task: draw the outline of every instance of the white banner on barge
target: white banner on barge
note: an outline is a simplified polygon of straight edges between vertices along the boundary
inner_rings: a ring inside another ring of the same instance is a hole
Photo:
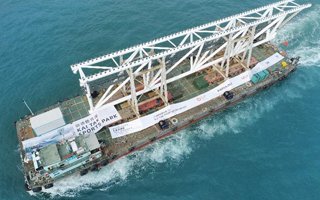
[[[76,137],[80,135],[84,135],[93,133],[97,133],[102,127],[104,127],[121,119],[121,117],[117,110],[112,106],[106,106],[105,108],[101,109],[86,117],[78,120],[72,123],[59,128],[44,134],[37,137],[31,138],[22,142],[24,149],[31,148],[41,148],[46,146],[50,144],[55,144],[62,140]]]
[[[278,53],[276,53],[271,56],[263,61],[259,62],[253,69],[246,71],[234,77],[227,80],[218,86],[209,91],[185,101],[173,104],[170,105],[158,111],[143,117],[134,120],[129,122],[114,126],[110,127],[109,128],[112,138],[117,138],[143,130],[157,123],[161,120],[167,119],[181,113],[196,107],[209,101],[221,95],[225,92],[233,89],[250,81],[253,75],[260,72],[277,63],[285,58]]]

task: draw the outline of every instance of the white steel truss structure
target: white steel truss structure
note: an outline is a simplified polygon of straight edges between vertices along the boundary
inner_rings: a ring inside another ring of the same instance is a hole
[[[129,102],[137,116],[139,116],[139,111],[138,106],[139,96],[152,90],[157,92],[165,104],[168,104],[167,84],[209,67],[217,71],[225,78],[229,78],[229,67],[230,59],[236,59],[247,62],[243,67],[248,68],[251,57],[252,49],[275,38],[278,29],[285,24],[301,11],[311,6],[311,4],[298,5],[294,0],[286,0],[242,13],[176,33],[119,51],[82,62],[71,66],[72,71],[80,75],[80,86],[84,88],[90,107],[90,113],[100,108],[104,105],[115,105],[127,101]],[[93,100],[92,93],[97,84],[103,85],[102,89],[103,93]],[[178,66],[185,62],[189,63],[178,73],[172,73]]]

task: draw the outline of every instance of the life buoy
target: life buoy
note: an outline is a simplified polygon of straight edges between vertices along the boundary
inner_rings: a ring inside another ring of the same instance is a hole
[[[173,125],[176,125],[178,123],[178,119],[176,118],[172,118],[171,121]]]

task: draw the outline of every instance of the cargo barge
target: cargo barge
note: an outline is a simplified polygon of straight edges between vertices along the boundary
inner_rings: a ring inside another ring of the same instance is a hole
[[[80,73],[80,85],[83,89],[84,94],[58,103],[36,113],[28,116],[16,122],[17,133],[20,146],[20,152],[25,178],[26,189],[38,192],[53,187],[55,181],[76,173],[83,176],[92,171],[96,171],[120,158],[143,148],[151,143],[169,136],[206,117],[212,115],[249,97],[284,79],[295,70],[298,64],[299,58],[291,58],[270,41],[275,38],[276,31],[302,10],[311,6],[310,4],[300,5],[293,1],[282,1],[276,3],[177,33],[120,51],[70,66],[74,73]]]

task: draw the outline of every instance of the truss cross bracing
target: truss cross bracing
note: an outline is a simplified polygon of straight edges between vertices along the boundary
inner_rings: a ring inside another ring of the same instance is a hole
[[[139,116],[138,103],[141,95],[152,90],[156,92],[167,105],[168,103],[167,84],[175,81],[209,67],[219,72],[225,79],[229,77],[229,71],[230,59],[236,59],[242,62],[246,60],[244,68],[248,68],[252,52],[252,48],[272,40],[276,35],[278,29],[285,24],[302,10],[311,6],[310,4],[299,5],[294,0],[286,0],[255,9],[176,33],[119,51],[82,62],[71,66],[72,72],[80,74],[80,86],[84,88],[90,107],[90,113],[106,105],[115,105],[127,101],[132,107],[135,113]],[[99,88],[104,92],[93,100],[91,93]],[[184,64],[184,69],[177,74],[172,73],[180,64]]]

